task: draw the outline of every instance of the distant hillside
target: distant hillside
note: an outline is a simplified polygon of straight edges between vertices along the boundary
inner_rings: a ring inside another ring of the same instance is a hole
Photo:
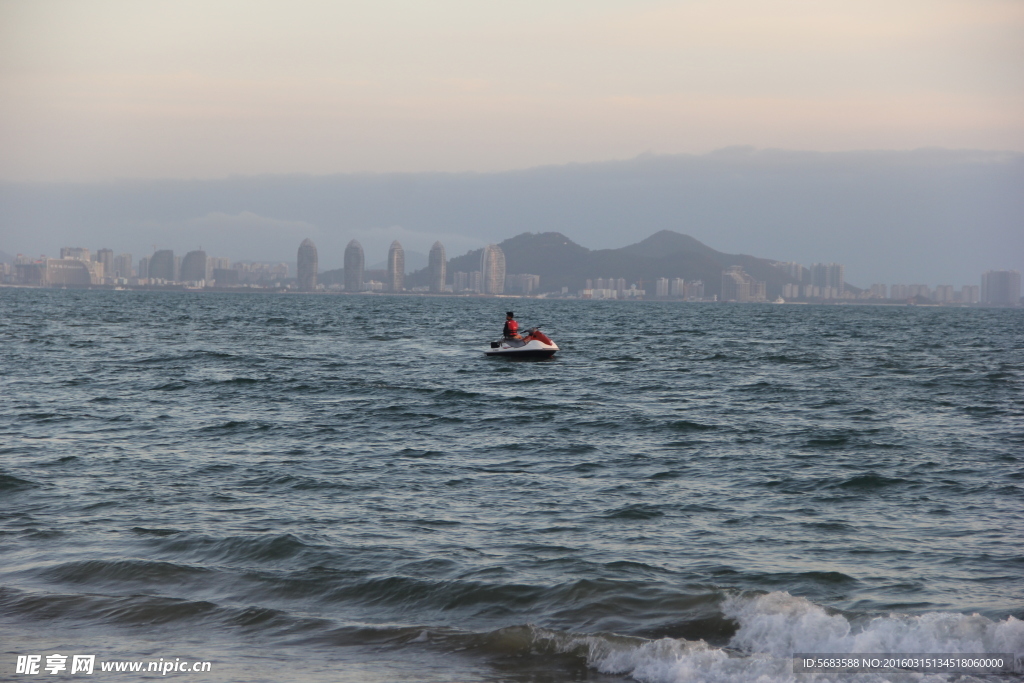
[[[746,255],[735,255],[718,252],[690,236],[663,229],[640,242],[619,249],[589,250],[557,232],[519,234],[498,244],[506,255],[506,273],[531,273],[541,276],[541,291],[556,291],[565,286],[573,292],[584,287],[586,278],[625,278],[629,284],[640,283],[648,290],[653,290],[655,281],[661,277],[704,281],[706,296],[720,294],[722,270],[734,265],[740,265],[756,279],[766,281],[770,299],[779,296],[782,285],[794,280],[769,260]],[[478,249],[450,259],[448,265],[449,281],[453,272],[479,270],[482,250]],[[427,270],[423,269],[406,276],[407,286],[427,285],[430,280]]]

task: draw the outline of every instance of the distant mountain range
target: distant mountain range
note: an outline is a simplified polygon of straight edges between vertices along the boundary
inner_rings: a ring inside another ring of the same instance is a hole
[[[767,282],[768,297],[774,298],[780,294],[782,285],[796,281],[770,260],[747,255],[728,254],[714,250],[691,236],[663,229],[638,243],[616,249],[590,250],[576,243],[559,232],[524,233],[498,243],[506,256],[506,274],[530,273],[541,276],[541,291],[556,291],[565,286],[573,292],[584,287],[587,278],[625,278],[628,284],[636,283],[653,293],[656,279],[662,277],[704,281],[706,297],[721,293],[721,271],[737,264],[756,279]],[[452,273],[460,271],[469,272],[480,269],[482,248],[448,260],[448,279],[452,280]],[[406,287],[429,285],[429,271],[425,268],[406,275]]]

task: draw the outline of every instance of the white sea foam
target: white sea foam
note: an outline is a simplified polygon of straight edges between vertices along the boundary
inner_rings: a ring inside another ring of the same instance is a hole
[[[829,614],[821,607],[803,598],[794,597],[783,591],[750,598],[737,597],[728,599],[723,606],[723,612],[741,625],[729,645],[745,652],[764,652],[779,656],[791,656],[793,652],[851,653],[943,653],[947,654],[1024,652],[1024,622],[1012,617],[996,622],[977,614],[942,613],[934,612],[916,616],[893,614],[883,617],[876,617],[856,626],[839,614]]]
[[[1010,617],[998,622],[982,616],[951,613],[929,613],[916,616],[893,614],[853,624],[842,614],[833,614],[809,601],[781,591],[755,597],[741,596],[728,599],[722,607],[725,614],[740,624],[727,649],[717,648],[700,641],[665,639],[638,644],[587,638],[590,665],[605,673],[626,674],[643,683],[722,683],[736,681],[822,683],[833,681],[851,682],[912,681],[922,683],[979,680],[970,676],[909,673],[843,674],[792,674],[793,652],[846,653],[956,653],[1024,653],[1024,621]]]

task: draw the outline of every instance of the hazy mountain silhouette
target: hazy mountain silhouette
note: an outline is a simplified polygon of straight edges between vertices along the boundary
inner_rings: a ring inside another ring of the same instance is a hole
[[[770,260],[747,255],[729,254],[717,251],[690,236],[664,229],[637,243],[617,249],[589,250],[557,232],[524,233],[498,243],[506,255],[506,270],[508,274],[531,273],[541,277],[541,291],[557,290],[564,286],[573,292],[584,287],[586,278],[625,278],[628,284],[636,283],[653,293],[656,279],[662,277],[704,281],[706,296],[720,293],[722,270],[738,264],[757,279],[767,281],[769,297],[777,296],[782,285],[793,280]],[[478,249],[448,260],[449,280],[456,271],[469,272],[480,269],[482,250]],[[426,268],[407,275],[406,286],[418,286],[430,283]]]
[[[844,263],[849,280],[864,286],[874,282],[977,284],[985,269],[1024,269],[1024,154],[1016,152],[941,150],[814,152],[733,148],[700,155],[643,155],[634,159],[543,167],[492,173],[397,173],[233,177],[216,180],[130,180],[99,183],[0,183],[0,249],[8,253],[55,254],[62,246],[105,247],[132,253],[136,261],[162,247],[182,253],[201,247],[210,255],[239,260],[291,262],[303,238],[316,242],[321,268],[341,267],[346,243],[357,238],[364,247],[368,266],[382,261],[397,238],[408,251],[426,252],[439,239],[452,256],[524,232],[559,233],[593,249],[613,250],[662,230],[684,234],[731,254],[754,253],[783,261]],[[643,259],[659,259],[676,246],[679,237],[664,237],[613,257],[607,268],[618,268],[619,256],[633,255],[638,276],[646,272]],[[692,243],[682,273],[722,258]],[[601,255],[594,254],[593,269],[605,270]]]

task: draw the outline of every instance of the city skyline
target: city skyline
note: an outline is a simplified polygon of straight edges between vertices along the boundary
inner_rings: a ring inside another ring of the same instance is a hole
[[[559,232],[594,249],[616,249],[634,236],[666,229],[682,232],[731,253],[756,253],[775,260],[805,263],[842,261],[859,282],[969,282],[990,268],[1024,270],[1024,203],[1018,188],[1024,185],[1024,156],[949,150],[828,154],[735,148],[701,156],[643,156],[629,161],[529,169],[514,173],[470,175],[441,174],[311,177],[240,177],[219,181],[116,183],[100,185],[0,184],[0,252],[38,254],[69,244],[116,245],[119,251],[150,255],[154,244],[182,253],[197,249],[257,262],[278,261],[304,237],[316,241],[323,269],[341,268],[344,246],[354,238],[373,256],[365,266],[385,261],[389,243],[398,239],[408,260],[425,266],[431,245],[440,239],[451,254],[465,253],[526,230]]]
[[[574,295],[565,287],[543,286],[541,275],[508,272],[502,247],[492,244],[480,251],[479,271],[453,271],[449,285],[444,245],[438,240],[432,245],[428,265],[413,275],[426,273],[429,285],[406,288],[404,251],[398,239],[390,244],[384,282],[365,280],[364,251],[356,239],[350,242],[344,255],[349,268],[340,270],[344,279],[343,287],[318,285],[318,250],[308,237],[298,247],[294,284],[287,263],[269,267],[207,256],[204,250],[193,250],[181,257],[169,249],[157,249],[151,257],[141,257],[137,271],[131,268],[131,255],[100,247],[95,254],[85,247],[61,247],[59,259],[32,259],[19,254],[14,269],[3,263],[0,276],[5,283],[49,286],[118,285],[144,286],[182,284],[204,287],[264,286],[302,291],[461,293],[537,295],[590,299],[662,299],[735,301],[739,302],[790,301],[909,301],[918,303],[1020,305],[1021,276],[1019,271],[989,270],[982,273],[980,285],[940,285],[872,283],[869,287],[855,287],[845,280],[845,265],[837,263],[813,263],[807,267],[795,262],[769,262],[772,269],[785,274],[791,282],[770,288],[736,264],[722,269],[720,291],[707,300],[703,280],[657,277],[647,292],[642,281],[628,283],[626,278],[588,278]]]

